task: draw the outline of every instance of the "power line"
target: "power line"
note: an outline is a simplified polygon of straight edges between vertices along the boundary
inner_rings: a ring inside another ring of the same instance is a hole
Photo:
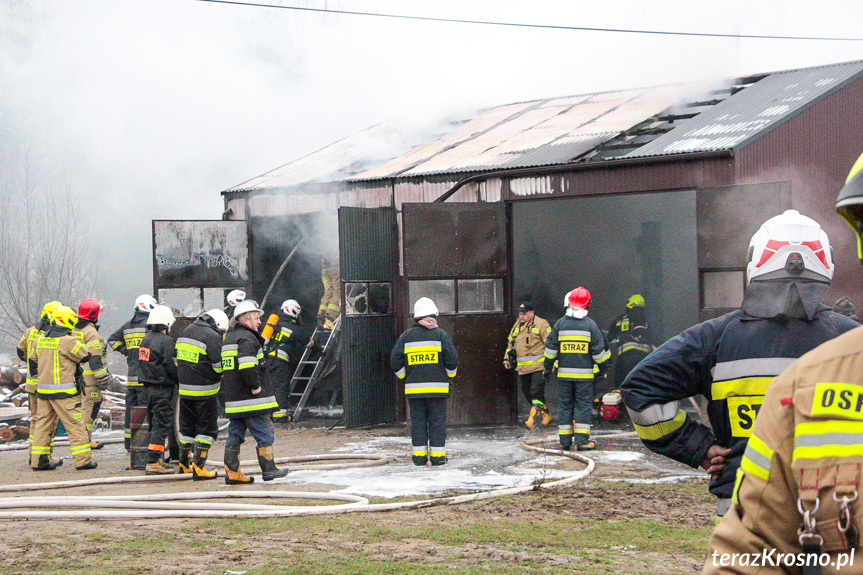
[[[711,33],[625,29],[566,26],[560,25],[534,24],[430,17],[331,9],[278,5],[230,0],[195,0],[202,2],[252,7],[280,9],[298,11],[384,18],[445,23],[474,24],[480,25],[557,30],[597,32],[674,36],[703,37],[741,39],[797,40],[820,41],[835,41],[856,42],[863,41],[863,38],[830,37],[786,36]]]

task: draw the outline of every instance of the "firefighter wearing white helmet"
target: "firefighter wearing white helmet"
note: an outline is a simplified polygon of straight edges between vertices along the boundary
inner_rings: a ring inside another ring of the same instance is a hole
[[[445,445],[447,404],[451,379],[457,376],[458,355],[450,337],[437,323],[438,308],[430,298],[422,297],[415,302],[414,309],[415,325],[403,333],[398,339],[391,353],[390,364],[397,377],[405,381],[405,393],[410,408],[413,463],[418,466],[425,466],[430,459],[432,465],[444,465],[447,461]]]
[[[607,368],[610,354],[601,331],[595,321],[587,316],[591,301],[591,295],[585,287],[579,287],[567,293],[564,301],[565,315],[555,323],[546,340],[544,358],[544,377],[549,378],[556,361],[559,396],[559,441],[562,449],[592,450],[598,446],[590,438],[595,375],[602,376]],[[598,371],[593,367],[598,365]]]
[[[802,357],[773,381],[764,400],[743,458],[734,493],[734,503],[711,537],[707,559],[703,570],[705,574],[763,572],[752,567],[722,565],[718,559],[725,554],[767,554],[800,558],[809,565],[830,565],[829,572],[843,574],[860,573],[860,567],[853,562],[860,552],[859,530],[863,524],[863,507],[857,493],[863,492],[863,477],[860,473],[860,407],[863,401],[863,330],[857,329],[835,338]],[[862,155],[852,169],[836,203],[836,209],[851,227],[860,245],[860,233],[863,228],[863,159]]]
[[[218,399],[222,370],[221,356],[223,337],[229,326],[228,317],[222,309],[213,309],[204,313],[182,331],[176,345],[179,386],[179,438],[180,446],[179,461],[180,473],[192,473],[194,480],[215,479],[216,472],[205,467],[208,454],[218,435]]]
[[[273,449],[274,437],[274,427],[270,414],[278,408],[270,380],[265,371],[264,340],[259,331],[262,311],[253,300],[244,300],[238,304],[234,310],[232,326],[226,334],[222,348],[223,388],[226,415],[230,420],[224,458],[227,485],[252,483],[253,479],[244,475],[240,469],[240,450],[248,430],[257,443],[258,460],[265,482],[285,476],[289,470],[276,468]]]
[[[290,405],[290,382],[296,370],[305,347],[310,344],[310,335],[304,326],[301,316],[301,306],[295,299],[287,299],[280,305],[279,322],[270,340],[270,345],[267,362],[267,370],[273,385],[275,396],[280,409],[273,413],[274,421],[285,423],[289,421],[288,412]]]
[[[238,304],[246,299],[247,295],[245,291],[237,289],[230,291],[226,297],[226,306],[224,310],[228,317],[233,317],[235,308]]]
[[[834,270],[828,238],[818,223],[793,209],[764,222],[750,242],[747,266],[748,283],[740,309],[692,327],[666,342],[635,367],[621,387],[624,400],[636,429],[644,444],[651,450],[696,468],[700,466],[711,475],[709,491],[717,497],[717,517],[723,516],[731,504],[735,478],[770,382],[804,353],[859,325],[848,318],[835,313],[820,301],[829,287]],[[708,412],[710,427],[695,421],[680,409],[680,401],[699,394],[709,398]]]
[[[147,406],[150,429],[148,449],[148,458],[145,473],[149,475],[171,473],[173,469],[165,466],[163,461],[167,440],[172,433],[175,413],[175,390],[178,380],[175,343],[168,333],[175,320],[171,307],[164,305],[158,305],[152,309],[147,320],[147,333],[139,346],[139,380],[143,387],[143,404]]]
[[[110,348],[126,357],[127,365],[127,390],[125,401],[124,443],[127,452],[130,448],[131,433],[130,426],[131,407],[143,406],[141,395],[142,391],[138,376],[138,349],[146,333],[146,323],[151,310],[159,304],[151,295],[142,294],[135,300],[133,316],[109,337],[107,342]]]

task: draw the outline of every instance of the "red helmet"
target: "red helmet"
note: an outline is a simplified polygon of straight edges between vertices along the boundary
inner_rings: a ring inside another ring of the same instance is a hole
[[[571,291],[567,294],[565,305],[569,307],[578,307],[584,309],[589,309],[591,302],[591,297],[590,293],[586,288],[579,286],[579,287]]]
[[[96,322],[103,307],[96,299],[86,299],[80,302],[77,315],[81,319],[93,322]]]

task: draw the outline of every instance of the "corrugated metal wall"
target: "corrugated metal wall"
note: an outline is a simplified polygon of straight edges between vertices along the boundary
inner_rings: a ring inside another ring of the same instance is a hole
[[[396,214],[394,209],[351,208],[343,207],[339,212],[340,247],[342,256],[341,270],[344,281],[394,281],[394,271],[396,267],[395,237],[397,232]]]

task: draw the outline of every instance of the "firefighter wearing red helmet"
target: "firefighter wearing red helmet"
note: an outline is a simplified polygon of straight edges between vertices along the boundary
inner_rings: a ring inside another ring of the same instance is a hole
[[[857,329],[844,334],[808,353],[773,381],[766,395],[744,454],[737,477],[732,506],[712,535],[703,572],[707,574],[766,572],[750,566],[730,565],[721,558],[741,553],[798,558],[810,565],[830,565],[829,573],[860,574],[860,566],[854,563],[856,550],[859,558],[859,530],[863,524],[863,506],[857,494],[863,489],[863,477],[859,472],[863,459],[860,436],[861,422],[860,407],[863,403],[863,330]],[[855,164],[836,202],[836,209],[852,228],[860,246],[863,227],[863,159],[862,155]]]
[[[99,449],[103,447],[102,443],[92,441],[92,434],[94,427],[94,422],[97,417],[102,401],[102,390],[106,388],[110,381],[110,374],[107,368],[107,346],[105,341],[98,330],[98,318],[103,307],[96,299],[86,299],[80,302],[78,309],[78,322],[73,333],[85,346],[90,355],[88,365],[83,369],[84,389],[82,400],[82,411],[84,422],[91,440],[91,449]]]
[[[711,475],[709,491],[718,498],[717,516],[722,517],[730,506],[736,475],[751,435],[755,419],[771,381],[803,354],[831,339],[858,326],[856,322],[834,312],[821,302],[835,271],[828,237],[817,222],[793,210],[787,211],[766,221],[751,239],[747,269],[748,282],[741,308],[717,318],[696,325],[667,341],[635,367],[621,386],[624,401],[640,438],[650,450],[696,468],[700,466]],[[698,394],[707,396],[710,427],[696,421],[680,409],[680,401]]]
[[[596,443],[590,439],[595,372],[594,365],[598,366],[599,375],[604,374],[610,354],[601,331],[597,324],[587,316],[591,301],[590,293],[585,287],[578,287],[567,294],[564,300],[565,315],[555,323],[546,340],[544,367],[544,376],[549,377],[556,361],[559,390],[559,439],[562,449],[590,450],[596,448]]]

